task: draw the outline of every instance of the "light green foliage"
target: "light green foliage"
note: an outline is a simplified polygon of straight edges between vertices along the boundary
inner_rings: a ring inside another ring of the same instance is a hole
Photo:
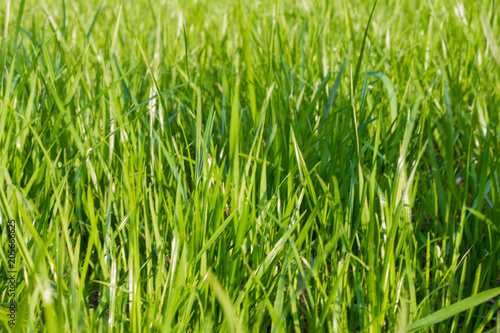
[[[9,329],[7,285],[0,285],[0,330],[22,332],[152,331],[173,332],[402,332],[417,329],[423,332],[467,332],[496,331],[499,303],[500,191],[500,11],[498,1],[430,0],[330,1],[308,0],[169,1],[125,0],[4,0],[0,2],[0,168],[1,271],[8,271],[6,220],[17,220],[16,295],[18,301],[16,326]]]

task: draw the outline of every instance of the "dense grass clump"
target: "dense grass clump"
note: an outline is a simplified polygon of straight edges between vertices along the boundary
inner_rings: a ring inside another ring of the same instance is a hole
[[[402,332],[420,329],[424,332],[495,332],[499,307],[500,201],[500,9],[497,1],[419,0],[348,1],[290,0],[228,1],[4,0],[0,6],[0,172],[1,264],[7,279],[9,239],[7,220],[16,220],[15,298],[17,302],[15,326],[10,326],[8,285],[0,285],[0,330],[63,332],[87,331],[262,332]]]

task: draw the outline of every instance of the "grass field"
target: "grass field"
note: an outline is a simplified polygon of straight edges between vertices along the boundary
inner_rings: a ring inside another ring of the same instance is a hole
[[[407,332],[500,332],[500,280],[500,5],[498,1],[426,0],[335,1],[303,0],[173,1],[63,0],[2,0],[0,6],[0,202],[2,283],[0,287],[0,331],[10,332],[81,332],[92,331],[139,332]],[[11,325],[10,302],[15,301],[15,325]]]

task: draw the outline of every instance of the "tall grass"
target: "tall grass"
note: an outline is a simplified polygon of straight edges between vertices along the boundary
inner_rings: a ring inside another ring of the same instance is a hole
[[[500,43],[499,4],[493,0],[370,1],[152,1],[4,0],[0,7],[0,211],[3,272],[7,272],[7,219],[16,219],[17,324],[9,328],[7,286],[0,285],[2,330],[17,332],[111,331],[216,332],[264,331],[353,332],[459,332],[497,331],[500,227]]]

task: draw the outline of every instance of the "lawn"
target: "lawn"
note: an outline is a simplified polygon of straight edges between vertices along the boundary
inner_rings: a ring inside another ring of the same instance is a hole
[[[370,332],[500,332],[500,6],[499,1],[429,0],[330,1],[324,0],[1,0],[0,7],[0,207],[1,240],[0,331],[11,332]]]

